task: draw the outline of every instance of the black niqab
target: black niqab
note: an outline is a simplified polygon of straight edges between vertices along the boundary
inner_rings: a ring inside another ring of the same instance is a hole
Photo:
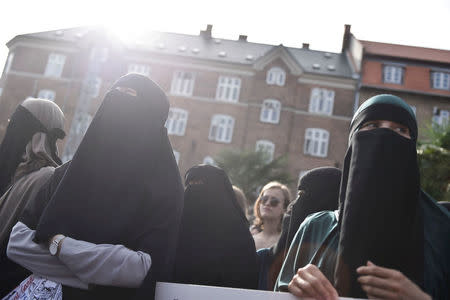
[[[353,121],[349,148],[345,156],[339,202],[339,220],[338,227],[340,231],[337,263],[335,273],[335,285],[340,296],[361,298],[367,296],[357,281],[356,269],[370,261],[384,267],[399,270],[418,285],[423,287],[424,261],[424,246],[423,217],[419,207],[420,193],[419,171],[417,163],[415,139],[417,135],[417,126],[409,111],[404,108],[402,99],[389,95],[381,95],[363,110],[357,114]],[[373,120],[386,120],[398,122],[409,127],[412,139],[406,138],[387,128],[356,132],[363,123]],[[392,101],[391,105],[382,101]]]
[[[130,74],[119,79],[108,93],[95,116],[55,193],[46,208],[37,226],[36,239],[44,243],[55,234],[63,234],[76,239],[97,243],[122,244],[131,249],[143,251],[150,254],[152,259],[152,266],[138,294],[138,298],[151,299],[154,295],[155,281],[171,281],[177,238],[183,203],[183,191],[178,169],[164,124],[168,114],[169,104],[164,92],[154,83],[146,77],[135,74]],[[136,90],[137,96],[132,96],[115,89],[117,86]],[[114,292],[106,296],[118,298],[119,294]]]
[[[0,196],[4,194],[10,185],[17,168],[20,163],[27,144],[28,144],[35,133],[40,132],[46,133],[54,142],[50,143],[53,160],[59,164],[62,164],[57,154],[56,145],[56,139],[65,137],[64,131],[58,128],[48,129],[29,111],[21,105],[19,105],[11,117],[4,137],[0,147]]]
[[[227,176],[223,170],[213,166],[203,165],[191,168],[186,175],[185,201],[176,260],[175,282],[182,283],[241,288],[257,288],[256,251],[254,241],[248,229],[248,223],[242,210],[236,200],[232,186]]]

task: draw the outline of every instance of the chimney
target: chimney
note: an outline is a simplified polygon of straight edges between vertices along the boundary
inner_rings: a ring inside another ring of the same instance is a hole
[[[351,33],[351,25],[347,24],[345,24],[345,29],[343,38],[342,49],[341,51],[344,52],[348,49],[350,41]]]
[[[305,49],[309,50],[309,45],[310,47],[309,43],[303,43],[302,46],[303,49]]]
[[[206,30],[204,30],[200,31],[200,36],[205,37],[203,38],[210,39],[212,36],[212,29],[213,25],[209,24],[208,23]]]
[[[248,41],[247,40],[247,35],[239,35],[239,39],[237,40],[244,42]]]

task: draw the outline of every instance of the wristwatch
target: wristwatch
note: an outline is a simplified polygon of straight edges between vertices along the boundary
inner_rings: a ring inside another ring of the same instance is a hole
[[[50,254],[54,256],[60,253],[61,243],[65,236],[61,234],[56,234],[52,239],[49,245],[49,250]]]

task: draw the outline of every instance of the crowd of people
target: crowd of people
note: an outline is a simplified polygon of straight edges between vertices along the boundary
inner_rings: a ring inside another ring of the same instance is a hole
[[[188,170],[183,184],[164,125],[169,111],[169,102],[161,88],[144,75],[128,74],[117,81],[106,94],[72,160],[61,165],[56,140],[64,138],[64,114],[53,101],[30,98],[21,103],[11,117],[0,150],[0,298],[9,299],[154,299],[156,281],[289,292],[296,296],[320,299],[336,299],[340,297],[395,299],[450,299],[450,213],[420,189],[420,176],[417,163],[416,146],[418,132],[415,114],[403,100],[393,95],[380,95],[370,98],[361,105],[351,121],[347,154],[343,159],[343,168],[325,167],[310,170],[299,181],[297,195],[294,200],[287,186],[279,182],[268,182],[261,190],[254,204],[252,218],[245,195],[237,186],[233,186],[224,170],[214,166],[198,165]]]

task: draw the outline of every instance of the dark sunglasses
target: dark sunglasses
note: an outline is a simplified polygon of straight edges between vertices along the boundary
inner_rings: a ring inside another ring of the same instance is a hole
[[[260,203],[263,205],[267,205],[266,204],[272,207],[275,207],[282,201],[277,198],[272,196],[265,196],[261,197]]]

